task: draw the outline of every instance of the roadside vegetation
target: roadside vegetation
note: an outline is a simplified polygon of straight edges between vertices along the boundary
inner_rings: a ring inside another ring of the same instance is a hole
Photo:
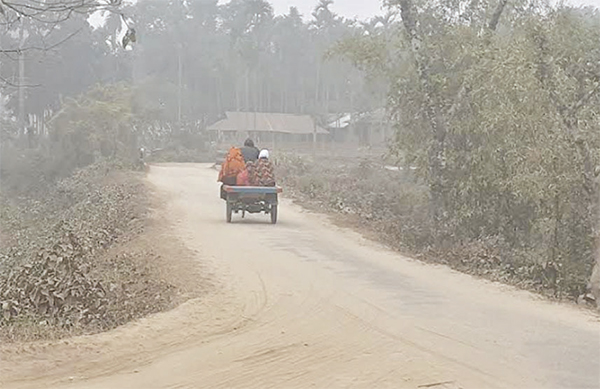
[[[552,249],[551,242],[541,239],[526,246],[511,245],[503,235],[492,235],[466,238],[454,225],[448,224],[442,231],[430,217],[428,187],[410,170],[386,169],[383,159],[376,156],[352,159],[320,157],[316,158],[305,155],[279,154],[277,160],[277,176],[286,193],[304,206],[317,211],[333,214],[335,221],[358,230],[370,238],[377,240],[402,253],[426,261],[443,264],[463,272],[537,292],[549,297],[574,301],[588,290],[587,286],[592,272],[593,259],[591,255],[585,260],[568,263],[549,264],[544,254]],[[441,233],[444,240],[437,238]]]
[[[178,283],[163,274],[161,255],[166,250],[153,239],[143,239],[157,227],[150,211],[157,199],[143,180],[144,174],[139,160],[138,141],[127,87],[121,85],[96,88],[75,100],[66,103],[61,112],[55,119],[47,137],[30,139],[16,136],[6,138],[1,147],[0,236],[0,341],[49,339],[104,331],[149,314],[172,308],[182,300]]]
[[[386,242],[396,247],[450,265],[458,269],[542,292],[556,297],[575,299],[591,291],[600,300],[598,270],[592,278],[599,238],[600,91],[600,13],[593,9],[555,8],[540,4],[528,8],[504,1],[481,8],[481,4],[468,3],[459,15],[456,3],[418,3],[407,0],[391,1],[398,18],[380,26],[374,33],[359,33],[338,42],[331,54],[350,59],[371,78],[389,85],[387,108],[395,130],[385,161],[399,171],[385,171],[382,158],[349,159],[338,165],[326,159],[284,158],[279,161],[283,181],[304,197],[315,199],[330,209],[355,215]]]
[[[349,38],[338,45],[337,53],[347,57],[373,77],[384,79],[390,85],[388,108],[396,130],[390,153],[402,168],[414,167],[419,196],[404,200],[407,187],[383,191],[379,210],[393,215],[397,239],[425,253],[432,252],[461,268],[500,272],[499,278],[516,279],[558,296],[574,298],[586,292],[594,264],[600,226],[598,173],[600,160],[600,13],[593,9],[555,8],[542,4],[526,7],[503,1],[484,9],[468,6],[460,16],[454,3],[439,7],[403,0],[396,0],[400,21],[379,34]],[[370,196],[381,189],[368,187],[360,192]],[[590,285],[598,298],[600,285]]]

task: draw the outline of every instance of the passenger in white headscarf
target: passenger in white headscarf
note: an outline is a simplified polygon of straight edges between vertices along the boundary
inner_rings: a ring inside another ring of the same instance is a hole
[[[263,149],[260,153],[257,163],[251,178],[251,184],[257,186],[275,186],[275,181],[274,168],[272,164],[269,159],[269,150]]]

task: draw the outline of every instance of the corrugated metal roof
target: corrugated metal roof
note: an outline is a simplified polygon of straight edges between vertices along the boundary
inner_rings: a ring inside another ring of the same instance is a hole
[[[380,108],[369,112],[362,112],[342,114],[338,116],[334,116],[330,117],[329,121],[328,128],[335,129],[343,129],[355,123],[363,121],[374,122],[387,122],[388,120],[387,112],[384,108]]]
[[[328,126],[330,128],[338,129],[345,128],[352,123],[353,115],[349,113],[348,114],[344,114],[340,116],[332,117],[330,118]]]
[[[255,132],[271,132],[293,134],[312,134],[315,130],[315,125],[313,119],[307,115],[299,115],[275,113],[232,112],[226,112],[227,118],[220,121],[207,128],[210,131]],[[316,125],[316,132],[319,134],[328,134],[328,131]]]

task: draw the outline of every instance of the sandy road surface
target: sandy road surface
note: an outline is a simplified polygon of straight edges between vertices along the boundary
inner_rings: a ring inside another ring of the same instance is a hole
[[[33,366],[46,366],[50,370],[30,369],[25,376],[8,375],[4,387],[125,388],[558,388],[600,388],[600,324],[595,316],[572,307],[549,303],[529,294],[400,257],[350,231],[334,227],[322,216],[311,214],[285,200],[280,207],[280,224],[272,226],[265,215],[251,216],[228,225],[224,220],[224,205],[219,198],[215,172],[204,165],[153,165],[149,179],[166,196],[175,234],[197,253],[198,263],[211,272],[216,284],[213,293],[179,308],[105,334],[74,340],[58,352],[46,351]]]

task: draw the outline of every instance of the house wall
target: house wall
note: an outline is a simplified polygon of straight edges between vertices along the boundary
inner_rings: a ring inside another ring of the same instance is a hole
[[[392,129],[388,126],[370,122],[359,122],[340,129],[330,129],[331,137],[331,141],[335,143],[360,146],[378,146],[387,144],[387,140],[393,133]]]
[[[296,148],[313,147],[313,134],[289,134],[266,132],[240,132],[230,132],[232,131],[218,133],[214,131],[210,131],[210,141],[218,148],[228,148],[234,145],[242,146],[244,142],[247,138],[251,138],[257,147],[267,148],[272,150],[280,148],[291,149]],[[317,143],[321,144],[329,142],[329,134],[317,134]]]

